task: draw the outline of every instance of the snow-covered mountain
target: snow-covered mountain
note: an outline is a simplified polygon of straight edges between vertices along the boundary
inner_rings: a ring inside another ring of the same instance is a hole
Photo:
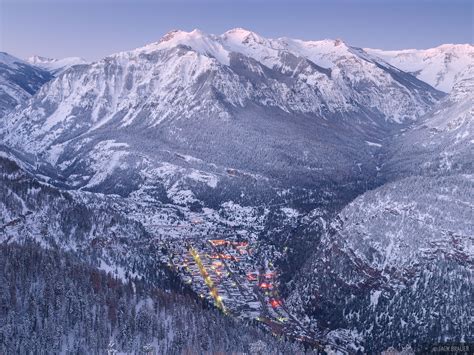
[[[410,177],[385,185],[364,194],[348,205],[333,222],[309,262],[295,279],[296,287],[288,301],[294,309],[299,310],[301,317],[310,317],[309,323],[316,327],[326,329],[328,336],[341,341],[349,348],[355,348],[368,353],[379,352],[392,346],[399,350],[409,345],[424,354],[423,346],[428,343],[473,341],[469,306],[472,293],[470,282],[474,260],[472,228],[474,187],[472,175],[463,174],[443,177]]]
[[[474,69],[474,46],[470,44],[446,44],[435,48],[420,50],[413,49],[388,51],[376,49],[364,49],[366,52],[381,58],[392,65],[404,71],[411,73],[421,80],[429,84],[439,90],[449,93],[457,81],[459,77],[467,72],[473,73]]]
[[[241,168],[269,177],[283,168],[269,163],[277,152],[294,157],[304,157],[300,164],[309,173],[312,168],[348,171],[358,171],[359,160],[344,153],[348,149],[370,155],[374,148],[366,143],[379,139],[393,126],[413,121],[432,106],[443,94],[408,74],[373,58],[360,49],[349,47],[341,42],[306,42],[285,40],[264,40],[253,32],[237,29],[218,36],[208,35],[196,30],[189,33],[180,31],[170,32],[158,42],[132,51],[115,54],[95,63],[73,67],[43,87],[32,104],[18,110],[10,115],[4,128],[6,143],[42,156],[69,176],[76,179],[68,184],[77,187],[95,187],[120,165],[120,171],[135,169],[141,158],[130,157],[131,152],[147,156],[146,149],[156,155],[168,151],[186,154],[223,168]],[[102,154],[116,157],[115,164],[107,172],[102,164],[95,164],[98,146]],[[325,167],[322,150],[328,150],[340,158]],[[259,157],[247,150],[262,139],[268,141],[259,145],[263,156]],[[79,169],[77,154],[87,154],[81,160]],[[345,146],[332,143],[341,139],[345,140]],[[224,141],[235,141],[231,149]],[[149,157],[152,163],[164,158]],[[260,130],[269,131],[264,139]]]
[[[383,175],[392,179],[396,176],[404,176],[416,174],[429,175],[442,175],[456,173],[471,173],[473,168],[472,152],[474,148],[473,132],[474,110],[474,73],[466,72],[464,76],[459,78],[450,95],[444,99],[410,129],[393,138],[388,147],[387,158],[382,170]]]
[[[20,59],[0,51],[0,120],[8,112],[19,104],[24,102],[32,96],[41,86],[52,78],[49,73],[41,69],[35,67]]]
[[[232,224],[250,226],[269,232],[282,250],[291,240],[291,231],[277,227],[287,219],[279,209],[284,205],[296,209],[300,219],[313,210],[325,218],[370,186],[378,168],[377,158],[381,140],[393,131],[405,127],[427,111],[444,95],[410,75],[342,41],[307,42],[287,39],[266,39],[250,31],[235,29],[218,36],[206,34],[198,30],[190,32],[172,31],[157,42],[131,51],[114,54],[94,63],[72,67],[44,86],[31,102],[9,115],[2,130],[5,144],[20,151],[28,152],[36,167],[54,183],[61,187],[122,195],[139,204],[149,201],[147,216],[139,213],[146,208],[136,208],[138,220],[151,221],[162,214],[156,202],[179,206],[181,215],[189,216],[199,210],[215,225],[222,223],[221,214],[233,218],[228,208],[237,208],[242,217]],[[305,260],[301,255],[293,259],[296,267]],[[302,252],[309,253],[303,237],[300,243]]]
[[[467,304],[471,293],[468,285],[474,259],[472,230],[474,189],[472,163],[474,102],[473,89],[474,77],[468,73],[458,80],[451,93],[415,124],[383,142],[386,150],[379,176],[386,183],[374,190],[366,192],[345,207],[331,223],[314,254],[296,279],[296,286],[289,298],[292,306],[304,315],[309,315],[315,324],[327,328],[327,335],[369,352],[377,351],[394,346],[400,350],[410,343],[423,353],[423,343],[473,341]]]
[[[238,28],[226,32],[219,36],[209,35],[197,30],[191,32],[173,31],[164,36],[160,41],[139,49],[134,54],[142,52],[149,53],[185,45],[200,54],[215,59],[219,64],[232,68],[237,75],[245,74],[238,72],[236,67],[242,59],[236,53],[247,58],[241,65],[254,75],[265,76],[265,68],[275,71],[289,78],[293,81],[275,89],[271,98],[264,90],[260,95],[264,94],[263,103],[267,106],[275,106],[285,111],[312,114],[354,112],[359,113],[360,107],[376,109],[384,115],[386,120],[398,122],[416,117],[430,101],[429,97],[422,97],[416,92],[412,99],[407,92],[419,85],[421,91],[430,91],[422,83],[413,81],[398,70],[369,55],[359,48],[350,47],[340,40],[310,41],[293,40],[288,38],[268,39],[248,30]],[[249,95],[259,98],[257,93],[247,89],[248,93],[236,97],[240,105],[249,99]],[[420,107],[418,111],[413,111],[408,102],[414,99]],[[298,96],[294,96],[289,90],[292,86]],[[398,105],[392,105],[394,101],[398,101]],[[258,62],[252,65],[252,59]],[[435,98],[440,96],[432,92]]]
[[[87,64],[88,62],[84,59],[80,57],[69,57],[58,59],[49,58],[36,55],[31,57],[27,58],[27,62],[35,66],[45,70],[49,72],[53,75],[56,76],[60,74],[71,67],[76,65]]]
[[[379,352],[393,344],[400,348],[413,342],[417,333],[424,340],[454,339],[466,333],[466,273],[472,262],[469,234],[471,184],[472,108],[472,72],[453,46],[453,64],[440,64],[438,57],[417,63],[422,73],[444,73],[439,82],[398,67],[391,57],[378,51],[355,48],[340,40],[304,41],[287,38],[270,39],[238,27],[218,36],[198,31],[171,31],[159,41],[134,50],[114,54],[96,62],[73,65],[42,86],[35,95],[7,115],[0,124],[2,184],[1,194],[15,202],[0,204],[4,225],[15,220],[7,241],[21,241],[26,237],[74,251],[83,256],[92,255],[101,268],[129,272],[153,282],[156,267],[169,262],[180,277],[184,277],[189,242],[204,255],[212,253],[206,240],[215,237],[249,241],[253,255],[236,267],[246,283],[246,274],[274,266],[282,295],[288,297],[288,311],[300,316],[282,333],[309,337],[332,346],[339,343],[352,350]],[[427,287],[446,288],[446,297],[440,304],[434,292],[416,303]],[[225,301],[243,310],[241,289],[225,295]],[[439,317],[460,313],[459,323],[441,323]],[[421,313],[414,318],[405,304],[416,304]],[[449,96],[432,87],[449,84]],[[266,318],[273,311],[264,301],[261,309]],[[202,282],[191,284],[195,293],[203,293]],[[267,298],[251,285],[249,293]],[[446,270],[452,283],[443,279]]]

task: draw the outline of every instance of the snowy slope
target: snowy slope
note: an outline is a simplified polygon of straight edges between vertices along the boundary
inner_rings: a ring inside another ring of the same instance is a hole
[[[459,173],[471,173],[473,168],[472,155],[474,141],[473,137],[474,109],[474,75],[465,73],[458,81],[453,88],[450,95],[443,100],[410,129],[393,138],[387,149],[387,159],[381,172],[387,179],[392,179],[396,176],[404,176],[416,174],[426,174],[433,175]]]
[[[76,65],[87,64],[88,62],[84,59],[80,57],[68,57],[60,59],[47,58],[45,57],[35,55],[26,59],[27,62],[35,66],[45,70],[49,72],[53,75],[56,76],[60,74],[64,71],[71,67]]]
[[[365,51],[386,61],[392,65],[405,71],[410,73],[439,90],[449,93],[458,80],[459,76],[468,71],[472,73],[474,69],[474,46],[470,44],[446,44],[438,47],[424,50],[418,50],[414,49],[404,50],[387,51],[378,49],[364,49]]]
[[[28,99],[46,82],[52,78],[49,73],[41,69],[37,68],[22,60],[3,52],[0,52],[0,118],[19,104],[24,102]]]
[[[469,300],[471,296],[469,281],[474,261],[472,228],[473,212],[473,175],[455,175],[446,177],[413,177],[390,183],[364,194],[344,208],[339,217],[332,222],[327,235],[322,240],[311,260],[296,279],[296,289],[289,298],[290,306],[300,310],[301,317],[309,316],[312,324],[325,328],[335,339],[349,333],[353,336],[347,343],[356,342],[369,353],[378,353],[392,346],[400,350],[409,345],[424,354],[423,347],[426,343],[472,341],[472,334],[469,330],[470,318]]]
[[[290,303],[304,315],[309,316],[313,323],[325,327],[332,336],[348,342],[354,342],[369,352],[379,352],[391,346],[400,349],[409,345],[423,353],[422,344],[445,341],[473,341],[469,329],[469,310],[465,305],[469,296],[469,277],[474,261],[472,229],[473,209],[472,123],[474,115],[473,78],[468,72],[458,79],[450,94],[415,124],[383,142],[382,165],[378,177],[386,183],[374,190],[366,192],[347,205],[333,221],[309,261],[295,280],[296,286],[290,297]],[[456,321],[450,322],[453,313]]]

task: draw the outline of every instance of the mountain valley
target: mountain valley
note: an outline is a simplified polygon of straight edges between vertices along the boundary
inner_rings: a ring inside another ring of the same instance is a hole
[[[26,62],[0,52],[0,225],[2,246],[27,245],[33,240],[47,253],[54,249],[66,258],[76,258],[123,284],[147,284],[134,302],[136,310],[154,288],[192,299],[195,315],[234,322],[229,333],[240,327],[255,346],[259,339],[281,353],[321,351],[348,353],[378,353],[391,347],[421,350],[428,344],[444,341],[473,341],[469,302],[472,289],[469,281],[474,261],[472,228],[473,212],[472,141],[474,47],[470,45],[447,45],[424,51],[385,51],[353,47],[340,40],[306,41],[287,38],[269,39],[239,27],[216,36],[199,31],[170,31],[159,41],[134,50],[113,54],[93,63],[75,57],[59,60],[37,57]],[[123,351],[137,351],[153,341],[149,334],[135,344],[125,339],[120,346]],[[217,350],[252,351],[242,345],[218,343]],[[186,342],[172,345],[177,354],[192,345]],[[262,329],[291,342],[282,342],[263,334]],[[111,339],[119,340],[115,328],[106,327]],[[102,353],[109,342],[96,345]]]

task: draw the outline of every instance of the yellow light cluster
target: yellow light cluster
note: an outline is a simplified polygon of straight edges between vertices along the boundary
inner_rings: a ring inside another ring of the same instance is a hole
[[[222,312],[227,313],[221,298],[218,293],[218,291],[214,284],[201,260],[201,259],[198,253],[195,249],[191,247],[190,252],[196,263],[205,282],[209,289],[212,296],[215,300],[217,306]]]

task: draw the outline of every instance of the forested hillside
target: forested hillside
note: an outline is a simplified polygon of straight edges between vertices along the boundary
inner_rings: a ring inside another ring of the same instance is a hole
[[[283,342],[253,326],[242,325],[191,297],[163,291],[137,279],[124,283],[111,275],[83,263],[70,253],[43,249],[36,243],[28,242],[22,245],[14,243],[0,246],[0,354],[55,354],[59,353],[76,354],[102,354],[109,350],[131,353],[146,353],[151,350],[158,354],[235,353],[268,354],[294,354],[305,353],[297,344]]]

